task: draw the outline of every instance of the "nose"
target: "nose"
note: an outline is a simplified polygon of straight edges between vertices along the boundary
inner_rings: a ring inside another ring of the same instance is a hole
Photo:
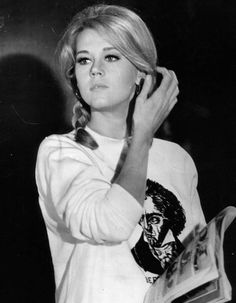
[[[91,68],[90,73],[91,77],[99,76],[103,76],[104,74],[104,69],[102,65],[102,63],[98,62],[94,62]]]

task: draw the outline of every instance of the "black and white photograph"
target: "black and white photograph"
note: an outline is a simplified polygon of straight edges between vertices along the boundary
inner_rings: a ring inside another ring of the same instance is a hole
[[[147,291],[163,276],[167,277],[180,253],[188,259],[187,240],[193,231],[202,229],[226,207],[234,213],[236,205],[236,92],[235,86],[236,62],[236,3],[231,0],[147,0],[0,0],[0,178],[1,202],[0,220],[1,224],[1,270],[0,303],[148,303]],[[220,293],[227,301],[236,302],[236,220],[232,220],[224,235],[222,253],[224,270],[231,288],[220,280],[220,287],[228,290]],[[207,266],[196,256],[195,272]],[[199,245],[198,256],[207,252]],[[180,281],[189,274],[186,268]]]

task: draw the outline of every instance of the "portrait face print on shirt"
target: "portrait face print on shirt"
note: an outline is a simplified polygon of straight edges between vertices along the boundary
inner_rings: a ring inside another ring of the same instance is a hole
[[[144,205],[144,212],[139,223],[142,227],[143,231],[141,236],[132,251],[135,259],[140,266],[146,271],[160,275],[182,250],[183,246],[178,239],[178,236],[184,228],[186,220],[185,214],[181,204],[173,193],[165,188],[157,182],[148,179],[147,182],[146,197]],[[171,240],[165,241],[167,234],[172,235]]]
[[[162,243],[165,236],[168,231],[169,219],[165,217],[161,211],[154,207],[153,200],[150,196],[146,196],[145,203],[145,212],[140,221],[141,226],[142,225],[144,232],[144,238],[151,246],[152,247],[159,247]]]

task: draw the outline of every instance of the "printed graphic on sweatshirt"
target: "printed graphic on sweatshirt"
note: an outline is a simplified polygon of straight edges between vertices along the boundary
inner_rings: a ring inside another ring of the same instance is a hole
[[[139,223],[142,227],[142,233],[138,241],[131,251],[136,261],[143,269],[146,273],[147,282],[153,283],[159,276],[183,249],[183,245],[178,238],[184,228],[186,220],[185,213],[183,208],[175,195],[157,182],[148,179],[144,207],[145,211]],[[165,240],[168,233],[168,241]]]

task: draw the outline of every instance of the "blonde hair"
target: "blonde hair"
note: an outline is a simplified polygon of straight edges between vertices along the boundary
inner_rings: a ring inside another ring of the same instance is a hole
[[[100,34],[123,55],[140,71],[153,76],[153,85],[154,87],[157,59],[157,53],[153,37],[145,23],[136,13],[127,8],[116,5],[108,5],[100,4],[88,7],[76,14],[67,28],[63,36],[58,45],[59,59],[62,72],[72,90],[73,90],[77,97],[79,96],[74,70],[75,68],[76,40],[79,33],[88,28],[96,30]],[[78,101],[82,102],[84,114],[78,109],[82,108],[77,104],[74,111],[73,124],[74,127],[81,131],[85,126],[89,120],[89,107],[80,97]],[[77,134],[77,141],[87,146],[86,142],[80,140],[80,136]]]

